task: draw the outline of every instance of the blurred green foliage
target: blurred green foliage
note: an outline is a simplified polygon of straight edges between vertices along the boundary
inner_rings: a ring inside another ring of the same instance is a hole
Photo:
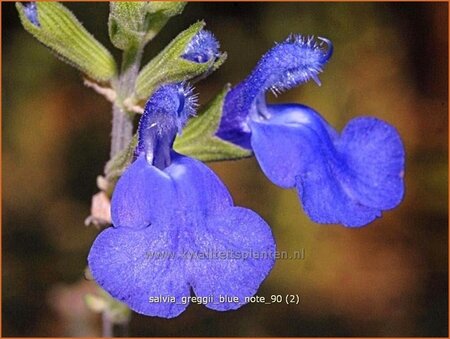
[[[305,250],[304,260],[279,260],[257,294],[299,294],[300,305],[248,305],[237,311],[221,313],[194,304],[177,319],[164,320],[133,315],[130,336],[448,336],[448,274],[448,71],[448,3],[189,3],[183,14],[172,19],[146,49],[146,60],[155,55],[178,33],[199,19],[205,19],[208,29],[214,32],[228,56],[227,62],[216,72],[197,86],[201,102],[207,102],[229,82],[235,84],[245,77],[265,51],[292,32],[325,36],[334,42],[335,54],[321,76],[322,88],[310,83],[270,100],[280,102],[298,102],[312,106],[340,130],[350,118],[360,115],[374,115],[396,126],[403,138],[407,152],[405,199],[399,207],[365,228],[353,230],[337,226],[320,226],[309,221],[301,209],[295,192],[278,189],[264,177],[254,159],[210,164],[230,190],[237,204],[255,209],[272,225],[279,251]],[[91,196],[96,192],[95,180],[108,160],[111,108],[105,100],[83,86],[78,72],[55,59],[48,51],[21,28],[14,4],[2,2],[3,35],[2,140],[3,150],[3,246],[2,320],[4,336],[99,336],[99,320],[85,308],[82,296],[92,290],[92,283],[83,280],[86,256],[98,230],[82,226],[89,212]],[[117,57],[119,53],[108,40],[108,3],[67,3],[89,31]]]

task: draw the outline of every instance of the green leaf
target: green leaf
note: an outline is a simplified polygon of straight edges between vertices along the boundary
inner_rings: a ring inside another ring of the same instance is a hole
[[[145,7],[147,6],[147,2],[110,2],[110,12],[108,22],[108,27],[110,39],[114,45],[116,47],[123,50],[134,48],[140,45],[141,41],[145,33],[142,32],[146,12]]]
[[[183,130],[182,134],[177,137],[174,144],[174,149],[179,153],[193,157],[203,161],[213,161],[237,159],[251,156],[253,154],[250,151],[218,138],[215,134],[218,128],[222,114],[223,104],[225,97],[229,90],[229,86],[226,86],[222,92],[208,104],[203,113],[197,117],[191,118]]]
[[[158,13],[168,18],[181,14],[185,7],[187,3],[186,2],[164,1],[150,1],[149,4],[149,13],[154,14]]]
[[[136,104],[147,99],[158,87],[164,84],[182,82],[212,71],[218,68],[226,60],[226,54],[224,53],[216,60],[213,59],[205,63],[198,63],[184,59],[181,57],[192,39],[205,25],[203,20],[192,25],[187,29],[179,34],[170,44],[143,68],[137,78],[134,96],[131,99],[131,103]]]
[[[29,32],[42,43],[54,51],[63,60],[77,68],[91,78],[101,82],[106,82],[112,79],[116,74],[116,65],[112,56],[106,48],[102,45],[87,31],[70,11],[66,7],[59,3],[55,2],[36,2],[39,25],[35,25],[26,17],[23,3],[17,2],[16,5],[22,23],[25,29]]]
[[[185,2],[163,1],[149,1],[149,14],[147,18],[148,27],[147,32],[145,38],[146,43],[155,37],[171,17],[181,14],[185,7],[187,3]]]
[[[158,33],[171,17],[180,14],[183,10],[186,4],[185,2],[170,2],[141,1],[137,2],[110,2],[110,12],[108,24],[110,39],[117,48],[124,50],[135,48],[139,46],[142,48],[149,41]]]

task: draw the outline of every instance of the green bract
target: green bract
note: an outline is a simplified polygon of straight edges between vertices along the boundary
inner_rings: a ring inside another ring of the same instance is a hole
[[[215,134],[218,128],[222,114],[223,104],[225,97],[229,90],[229,86],[226,86],[205,108],[203,112],[197,117],[192,117],[183,129],[182,134],[177,137],[174,144],[174,149],[178,152],[185,155],[190,156],[202,161],[213,161],[237,159],[250,156],[252,155],[251,151],[242,148],[231,143],[218,138]]]
[[[187,3],[181,2],[151,2],[141,1],[139,2],[110,2],[110,12],[108,25],[110,38],[114,45],[118,48],[123,50],[135,48],[138,46],[142,47],[155,36],[171,17],[180,14]]]
[[[146,41],[150,41],[161,29],[167,22],[171,17],[181,14],[187,2],[160,1],[150,1],[148,7],[148,24],[147,33],[145,37]]]
[[[39,26],[32,23],[25,14],[24,7],[21,3],[17,2],[16,6],[18,10],[21,21],[25,29],[38,39],[42,43],[53,50],[62,59],[77,68],[91,78],[101,82],[106,82],[112,79],[116,74],[116,64],[112,56],[106,48],[101,44],[89,33],[69,10],[61,4],[56,2],[36,2],[37,10],[39,21]]]
[[[146,100],[151,95],[155,89],[164,84],[171,83],[176,83],[188,80],[207,72],[213,71],[219,67],[226,59],[226,53],[221,54],[219,58],[203,63],[198,63],[184,59],[182,56],[188,45],[195,35],[204,27],[205,23],[201,21],[190,26],[189,28],[182,32],[163,50],[142,69],[137,78],[134,96],[131,101],[135,103]]]

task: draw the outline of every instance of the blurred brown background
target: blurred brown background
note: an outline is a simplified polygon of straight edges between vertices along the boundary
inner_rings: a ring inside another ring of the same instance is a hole
[[[280,190],[265,178],[254,159],[210,164],[229,188],[237,204],[254,209],[271,224],[280,251],[305,250],[305,260],[279,260],[258,295],[299,294],[299,305],[248,305],[236,311],[223,313],[192,304],[179,318],[169,320],[132,315],[130,336],[448,336],[448,30],[448,3],[190,3],[182,16],[176,17],[146,49],[147,60],[153,56],[181,30],[199,19],[206,19],[208,29],[215,33],[229,57],[225,65],[198,86],[201,102],[207,102],[227,81],[235,84],[245,77],[265,51],[292,32],[328,37],[334,43],[335,53],[321,77],[322,87],[309,83],[272,100],[307,104],[319,111],[339,130],[350,118],[360,115],[374,115],[396,126],[403,138],[407,152],[406,173],[406,196],[401,205],[366,227],[359,229],[314,224],[305,217],[294,191]],[[93,286],[82,279],[88,251],[97,231],[82,224],[89,212],[91,195],[96,192],[95,177],[101,173],[109,154],[110,110],[108,102],[83,86],[79,72],[60,61],[22,29],[13,3],[2,3],[3,40],[2,135],[3,155],[2,296],[3,336],[100,336],[100,318],[85,308],[81,296]],[[67,3],[69,7],[98,39],[111,49],[107,34],[108,5],[104,3]]]

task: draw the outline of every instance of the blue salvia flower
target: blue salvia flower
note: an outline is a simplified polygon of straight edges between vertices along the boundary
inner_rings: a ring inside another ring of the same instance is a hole
[[[264,220],[251,210],[235,206],[226,188],[214,173],[201,162],[173,152],[172,143],[188,116],[192,115],[195,109],[191,89],[179,84],[161,86],[147,102],[138,130],[139,140],[135,160],[125,172],[116,185],[111,204],[113,226],[101,232],[96,239],[90,251],[88,259],[90,269],[96,281],[114,297],[124,302],[132,309],[141,314],[170,318],[175,317],[185,310],[192,290],[197,297],[205,298],[207,308],[223,311],[239,308],[245,301],[245,297],[253,296],[273,266],[275,246],[270,229]],[[219,296],[228,296],[225,302],[219,302]],[[231,302],[230,297],[238,298]]]
[[[312,79],[319,83],[317,76],[332,54],[332,44],[327,39],[319,38],[320,43],[311,37],[292,36],[282,43],[278,44],[263,56],[251,74],[228,93],[224,105],[224,113],[217,135],[222,138],[248,149],[252,149],[263,171],[272,182],[283,188],[296,188],[305,211],[313,221],[321,223],[338,223],[352,227],[363,226],[380,216],[383,210],[391,209],[398,205],[403,197],[404,149],[401,139],[394,127],[376,118],[364,117],[351,120],[340,135],[314,110],[306,106],[295,104],[266,105],[265,92],[269,89],[277,93]]]
[[[218,58],[221,54],[219,50],[220,46],[219,43],[213,34],[209,31],[203,29],[199,31],[189,43],[182,57],[187,60],[189,60],[198,63],[205,63],[210,61],[210,60]]]
[[[24,5],[24,11],[25,15],[31,23],[32,23],[36,26],[40,27],[40,24],[38,18],[38,14],[36,2],[25,2]]]

